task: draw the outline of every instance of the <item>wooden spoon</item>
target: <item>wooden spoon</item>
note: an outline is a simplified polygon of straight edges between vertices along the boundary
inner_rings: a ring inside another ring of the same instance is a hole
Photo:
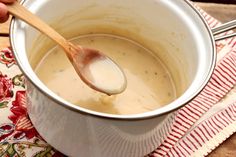
[[[40,31],[45,34],[61,46],[72,64],[77,73],[84,82],[90,87],[98,91],[109,95],[121,93],[125,90],[127,84],[125,75],[119,66],[113,61],[102,53],[97,50],[88,48],[84,48],[79,45],[75,45],[68,41],[52,28],[38,17],[30,12],[24,7],[17,2],[11,4],[7,4],[8,9],[9,13],[18,18],[24,21]]]

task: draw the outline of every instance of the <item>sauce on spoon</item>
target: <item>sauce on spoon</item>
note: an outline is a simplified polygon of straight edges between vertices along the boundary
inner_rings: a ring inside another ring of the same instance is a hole
[[[86,76],[87,80],[91,81],[91,82],[87,84],[95,84],[98,89],[101,89],[101,92],[106,91],[106,94],[109,95],[115,94],[123,92],[126,86],[126,79],[124,73],[119,68],[111,59],[107,59],[107,57],[103,57],[99,56],[97,57],[92,58],[88,61],[91,63],[87,64],[84,65],[87,65],[83,68],[82,72],[84,72],[84,75],[82,76]]]

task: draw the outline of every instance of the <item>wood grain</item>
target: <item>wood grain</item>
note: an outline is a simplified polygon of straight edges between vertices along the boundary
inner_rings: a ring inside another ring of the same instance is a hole
[[[236,133],[234,134],[219,146],[208,155],[207,157],[235,157],[236,155]]]
[[[0,24],[0,36],[3,35],[5,35],[9,33],[9,29],[10,17],[9,19],[6,23],[2,24]]]
[[[9,38],[7,37],[1,37],[0,35],[0,50],[4,48],[9,46]]]
[[[223,4],[207,3],[196,3],[196,4],[212,16],[222,22],[226,22],[231,20],[236,19],[236,5],[230,4]]]
[[[236,0],[193,0],[191,1],[199,2],[203,2],[206,3],[204,2],[211,3],[217,3],[230,4],[236,4]]]

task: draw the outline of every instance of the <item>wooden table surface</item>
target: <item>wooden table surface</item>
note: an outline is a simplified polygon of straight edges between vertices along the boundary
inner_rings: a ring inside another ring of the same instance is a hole
[[[217,19],[223,22],[229,21],[233,19],[236,19],[236,5],[229,5],[225,4],[225,5],[220,4],[206,3],[195,3],[202,8],[211,15]],[[236,155],[236,133],[235,133],[218,147],[209,154],[208,157],[235,157]],[[3,47],[9,46],[9,38],[4,36],[9,35],[9,20],[7,23],[1,24],[0,25],[0,49],[5,48]]]

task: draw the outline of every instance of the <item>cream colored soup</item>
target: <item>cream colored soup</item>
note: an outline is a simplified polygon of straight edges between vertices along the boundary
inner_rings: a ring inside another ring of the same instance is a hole
[[[172,101],[176,98],[176,93],[174,84],[168,71],[158,58],[154,57],[149,51],[138,44],[129,40],[120,37],[102,34],[82,36],[71,41],[87,47],[98,49],[105,53],[122,67],[127,78],[127,89],[122,93],[117,95],[109,96],[106,95],[93,90],[81,81],[63,52],[60,48],[56,47],[49,52],[45,56],[38,65],[36,69],[36,72],[38,76],[47,87],[64,99],[76,105],[95,111],[116,114],[134,114],[146,112],[156,109]]]

